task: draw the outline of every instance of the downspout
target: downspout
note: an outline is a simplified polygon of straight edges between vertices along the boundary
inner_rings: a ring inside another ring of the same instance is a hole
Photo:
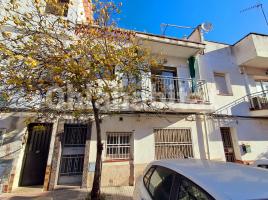
[[[205,131],[204,129],[204,134],[206,145],[206,156],[209,161],[211,159],[210,156],[209,142],[208,137],[208,133],[207,129],[208,131],[207,126],[207,117],[205,113],[204,116],[204,127]]]

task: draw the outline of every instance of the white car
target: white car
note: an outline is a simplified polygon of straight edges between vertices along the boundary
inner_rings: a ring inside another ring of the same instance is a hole
[[[258,167],[266,169],[268,169],[268,159],[258,159],[260,160],[256,160],[251,166]]]
[[[189,159],[185,159],[183,160],[165,160],[155,161],[148,165],[143,176],[138,179],[135,185],[134,196],[133,200],[255,200],[268,199],[268,171],[264,169],[247,166],[240,164],[201,160]]]

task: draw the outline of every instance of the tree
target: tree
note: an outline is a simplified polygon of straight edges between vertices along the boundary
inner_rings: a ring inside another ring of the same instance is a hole
[[[1,26],[0,55],[0,89],[1,95],[6,101],[2,109],[26,109],[41,113],[44,117],[48,115],[52,116],[64,114],[71,114],[75,117],[88,116],[93,115],[96,128],[97,140],[97,147],[96,164],[93,185],[90,197],[95,200],[100,199],[101,160],[103,147],[101,140],[101,127],[100,122],[102,113],[118,110],[124,103],[137,104],[143,101],[141,93],[145,89],[141,83],[143,76],[150,71],[152,67],[158,65],[158,59],[152,56],[149,50],[144,48],[134,32],[119,29],[114,18],[119,12],[118,5],[110,1],[93,1],[94,23],[78,23],[78,18],[70,20],[64,16],[69,4],[59,5],[56,0],[28,0],[23,2],[11,0],[5,6],[5,12],[1,11],[0,22]],[[67,96],[73,100],[71,104],[63,100]]]

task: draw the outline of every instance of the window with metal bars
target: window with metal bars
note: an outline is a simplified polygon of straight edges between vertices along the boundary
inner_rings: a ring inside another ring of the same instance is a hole
[[[65,124],[63,138],[63,143],[64,147],[84,147],[86,143],[87,133],[87,126],[82,124]]]
[[[108,132],[107,135],[106,154],[106,159],[109,160],[126,160],[131,159],[131,133],[129,132]]]
[[[66,155],[62,156],[61,163],[60,171],[60,175],[67,176],[78,175],[82,175],[83,171],[84,159],[84,155],[77,154],[79,155]]]
[[[154,129],[155,143],[155,158],[158,159],[172,159],[189,157],[193,157],[192,141],[191,134],[191,130],[189,129]]]

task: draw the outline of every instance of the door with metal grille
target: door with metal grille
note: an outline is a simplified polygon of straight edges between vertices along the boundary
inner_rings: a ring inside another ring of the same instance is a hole
[[[43,185],[44,181],[45,172],[46,168],[48,155],[51,136],[52,128],[52,124],[45,124],[33,123],[28,126],[28,134],[27,143],[25,148],[25,152],[23,161],[22,170],[20,181],[20,186],[24,186]]]
[[[193,150],[192,145],[191,130],[189,129],[154,129],[155,143],[155,159],[172,159],[189,157],[193,157]]]
[[[85,146],[88,135],[88,133],[89,129],[87,125],[81,124],[65,124],[64,127],[64,131],[62,139],[61,138],[62,150],[61,161],[60,166],[58,184],[61,185],[81,185],[82,181],[82,178],[84,162]]]
[[[221,127],[220,129],[223,143],[225,156],[226,157],[226,161],[229,162],[235,162],[235,157],[233,145],[231,134],[230,128],[228,127]]]

